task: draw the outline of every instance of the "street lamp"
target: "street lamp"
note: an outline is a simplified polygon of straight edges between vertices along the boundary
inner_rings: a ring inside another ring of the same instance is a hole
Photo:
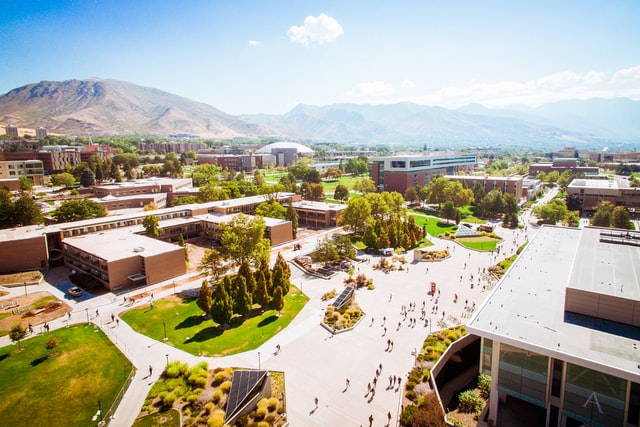
[[[257,352],[258,358],[258,369],[261,370],[260,352]]]
[[[103,425],[104,424],[103,417],[102,409],[101,404],[101,400],[99,400],[97,401],[98,407],[98,413],[100,417],[100,421],[99,425]]]
[[[27,283],[25,280],[24,285],[25,297],[27,294]]]
[[[166,363],[167,367],[169,363],[169,358],[168,360],[169,355],[167,354],[165,354],[166,359]]]
[[[87,323],[89,323],[89,319],[88,308],[85,308],[87,319]]]
[[[163,341],[167,341],[168,339],[166,329],[166,325],[165,321],[163,321],[164,335]]]

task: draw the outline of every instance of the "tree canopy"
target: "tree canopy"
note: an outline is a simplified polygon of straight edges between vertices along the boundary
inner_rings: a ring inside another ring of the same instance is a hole
[[[58,223],[77,221],[103,217],[107,216],[108,212],[103,206],[93,200],[85,199],[75,199],[62,202],[60,206],[56,210],[53,215]]]

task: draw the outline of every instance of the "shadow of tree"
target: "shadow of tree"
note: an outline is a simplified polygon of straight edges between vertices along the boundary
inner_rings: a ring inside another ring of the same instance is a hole
[[[193,342],[202,342],[218,337],[223,334],[224,330],[217,327],[212,326],[203,329],[197,332],[194,336],[187,340],[185,340],[185,344]]]
[[[258,326],[261,327],[263,327],[278,320],[278,318],[276,315],[272,315],[268,317],[267,317],[260,322],[259,322]]]
[[[45,355],[31,361],[30,364],[30,365],[35,367],[36,366],[42,363],[48,359],[49,357],[49,355]]]
[[[5,354],[0,355],[0,361],[1,361],[9,357],[9,353],[5,353]]]
[[[185,319],[177,325],[176,324],[175,329],[179,329],[188,328],[200,325],[202,323],[206,320],[204,316],[195,315],[189,317]]]

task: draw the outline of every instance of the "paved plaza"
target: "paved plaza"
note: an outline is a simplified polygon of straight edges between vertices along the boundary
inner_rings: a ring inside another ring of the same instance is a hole
[[[473,251],[447,240],[433,238],[433,249],[449,249],[452,257],[440,262],[414,262],[412,253],[406,253],[405,270],[386,273],[372,268],[380,256],[363,255],[369,262],[355,263],[356,271],[373,279],[375,290],[361,289],[356,292],[356,300],[366,315],[353,330],[334,335],[319,325],[328,302],[320,300],[323,294],[333,289],[341,293],[347,273],[340,273],[329,280],[308,276],[292,264],[291,281],[310,297],[310,301],[288,327],[256,350],[231,356],[200,358],[136,333],[125,322],[111,323],[111,314],[117,315],[131,307],[123,306],[123,298],[129,294],[114,295],[110,293],[80,302],[67,302],[74,308],[71,317],[49,322],[52,329],[86,321],[88,317],[105,331],[110,338],[130,359],[137,369],[136,375],[110,425],[116,427],[130,426],[137,415],[152,384],[159,376],[167,361],[177,359],[193,364],[200,360],[207,360],[210,368],[233,366],[285,371],[287,414],[291,426],[369,426],[369,417],[373,416],[373,426],[396,425],[401,405],[402,387],[388,388],[389,376],[403,377],[402,386],[415,361],[415,354],[430,331],[465,323],[474,305],[478,306],[487,295],[495,280],[489,281],[483,270],[513,253],[537,229],[530,225],[524,230],[509,230],[498,227],[497,233],[503,237],[500,254]],[[312,251],[322,234],[300,240],[303,250],[294,252],[289,244],[280,248],[286,260]],[[146,289],[157,299],[175,292],[168,281]],[[53,269],[46,279],[53,283],[66,280],[66,269]],[[177,287],[176,292],[200,288],[201,279],[193,276],[191,281]],[[383,368],[374,394],[364,395],[381,364]],[[37,291],[46,290],[64,300],[63,292],[53,286],[44,284],[37,287]],[[439,293],[435,298],[428,294],[432,280],[436,282]],[[415,310],[401,316],[401,308],[415,303]],[[424,304],[428,325],[420,318]],[[0,338],[0,345],[10,345],[7,336]],[[148,378],[149,366],[153,367],[153,377]],[[522,220],[528,224],[529,217],[526,212]],[[147,304],[148,300],[142,299],[136,304]],[[393,341],[393,347],[389,349],[388,340]],[[10,292],[23,292],[21,287]],[[393,416],[388,425],[388,412]],[[277,344],[282,350],[275,354]],[[130,291],[133,296],[141,291]],[[329,235],[336,230],[323,233]]]

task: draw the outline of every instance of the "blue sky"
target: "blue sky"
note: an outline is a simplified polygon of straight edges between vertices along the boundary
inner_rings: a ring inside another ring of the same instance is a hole
[[[453,0],[345,1],[92,0],[0,0],[0,93],[40,80],[62,80],[94,77],[118,79],[166,91],[206,103],[230,114],[257,113],[285,113],[299,103],[318,105],[346,102],[378,104],[405,101],[453,108],[476,102],[492,107],[520,104],[534,106],[559,100],[622,96],[640,99],[640,0],[574,1],[457,1]]]

